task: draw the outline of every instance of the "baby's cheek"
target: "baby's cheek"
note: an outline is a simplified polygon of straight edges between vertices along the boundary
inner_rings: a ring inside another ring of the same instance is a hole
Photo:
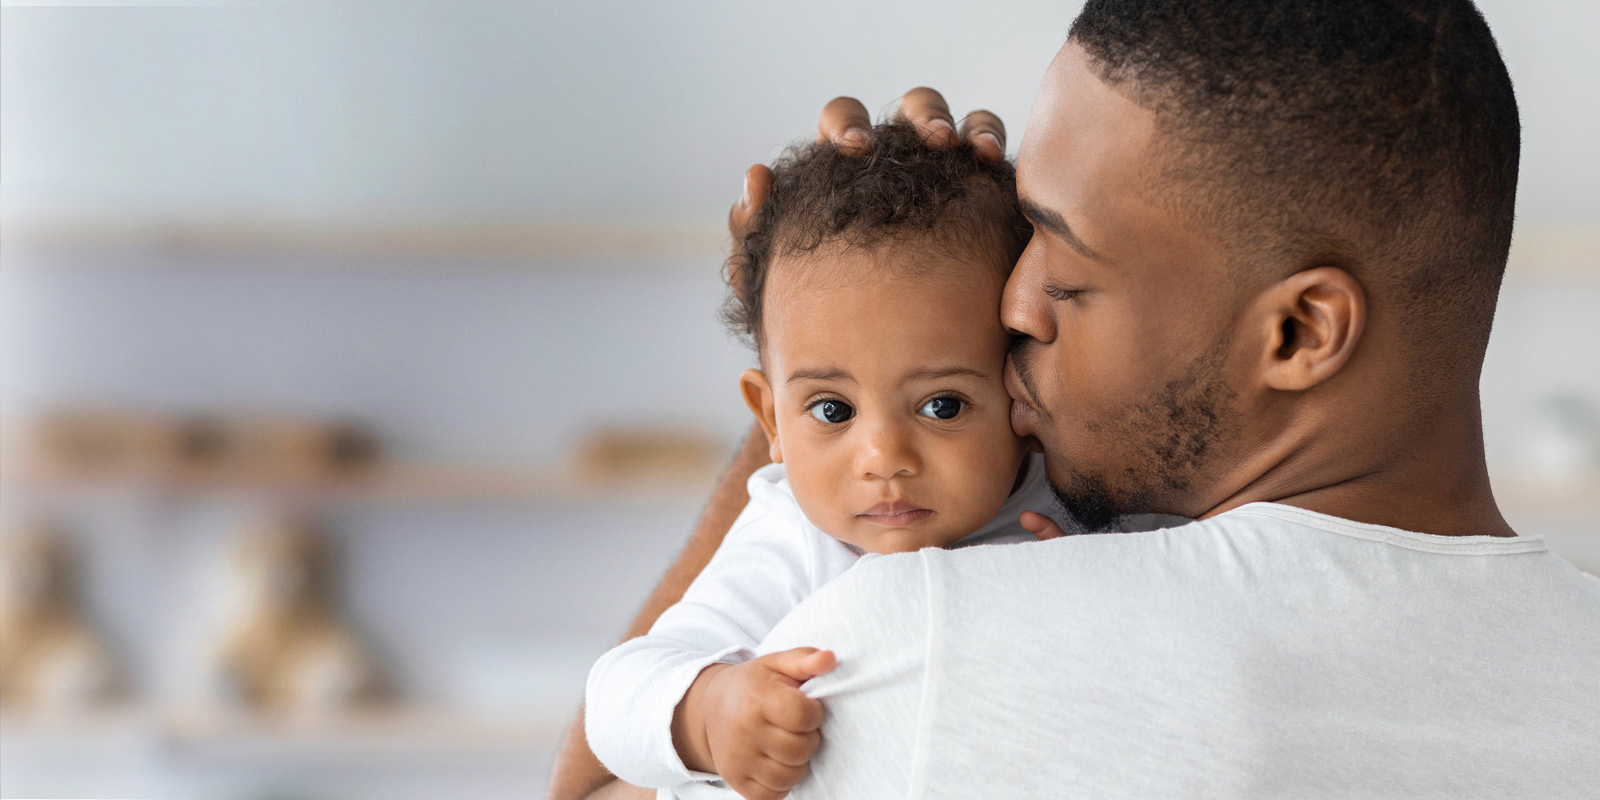
[[[970,507],[970,517],[976,520],[973,530],[989,522],[1004,504],[1015,484],[1024,449],[1021,441],[1010,432],[1008,423],[1003,437],[995,437],[987,441],[981,454],[976,453],[969,463],[974,465],[965,477],[963,489]]]

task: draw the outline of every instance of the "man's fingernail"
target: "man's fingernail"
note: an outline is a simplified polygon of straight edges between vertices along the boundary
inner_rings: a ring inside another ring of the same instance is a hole
[[[738,202],[740,206],[748,206],[750,199],[750,185],[748,173],[744,177],[741,196]]]
[[[856,127],[852,127],[845,130],[840,137],[840,145],[855,149],[859,149],[865,146],[869,139],[869,134],[866,130]]]
[[[985,131],[977,133],[973,138],[975,142],[982,141],[993,145],[996,149],[1003,150],[1003,148],[998,137],[992,132]]]

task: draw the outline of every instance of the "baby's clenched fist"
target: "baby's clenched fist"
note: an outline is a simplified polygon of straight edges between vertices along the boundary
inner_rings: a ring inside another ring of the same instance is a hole
[[[833,653],[812,648],[798,648],[771,654],[737,665],[711,665],[699,675],[685,697],[674,720],[674,739],[687,767],[716,772],[730,787],[749,800],[779,800],[805,775],[819,743],[823,710],[820,701],[806,697],[798,687],[808,679],[830,671],[836,663]]]

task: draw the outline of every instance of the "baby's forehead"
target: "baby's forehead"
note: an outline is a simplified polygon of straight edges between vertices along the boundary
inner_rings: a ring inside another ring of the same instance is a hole
[[[807,260],[778,265],[767,290],[762,359],[764,366],[785,370],[815,363],[857,363],[885,378],[930,364],[984,364],[989,371],[1002,360],[1008,339],[999,320],[999,300],[1005,277],[1000,267],[951,253],[932,253],[902,247],[894,250],[852,250],[834,254],[827,259],[808,253]]]

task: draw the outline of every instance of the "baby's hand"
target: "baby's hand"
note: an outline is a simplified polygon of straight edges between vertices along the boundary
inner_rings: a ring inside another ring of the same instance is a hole
[[[755,800],[779,800],[807,773],[810,759],[819,745],[823,709],[820,701],[806,697],[798,688],[805,681],[834,668],[835,654],[813,648],[799,648],[770,654],[738,665],[701,673],[706,686],[696,699],[713,770],[741,796]]]
[[[1066,535],[1055,522],[1046,516],[1030,511],[1023,511],[1020,515],[1020,523],[1022,527],[1035,535],[1037,539],[1042,541],[1061,537]]]

